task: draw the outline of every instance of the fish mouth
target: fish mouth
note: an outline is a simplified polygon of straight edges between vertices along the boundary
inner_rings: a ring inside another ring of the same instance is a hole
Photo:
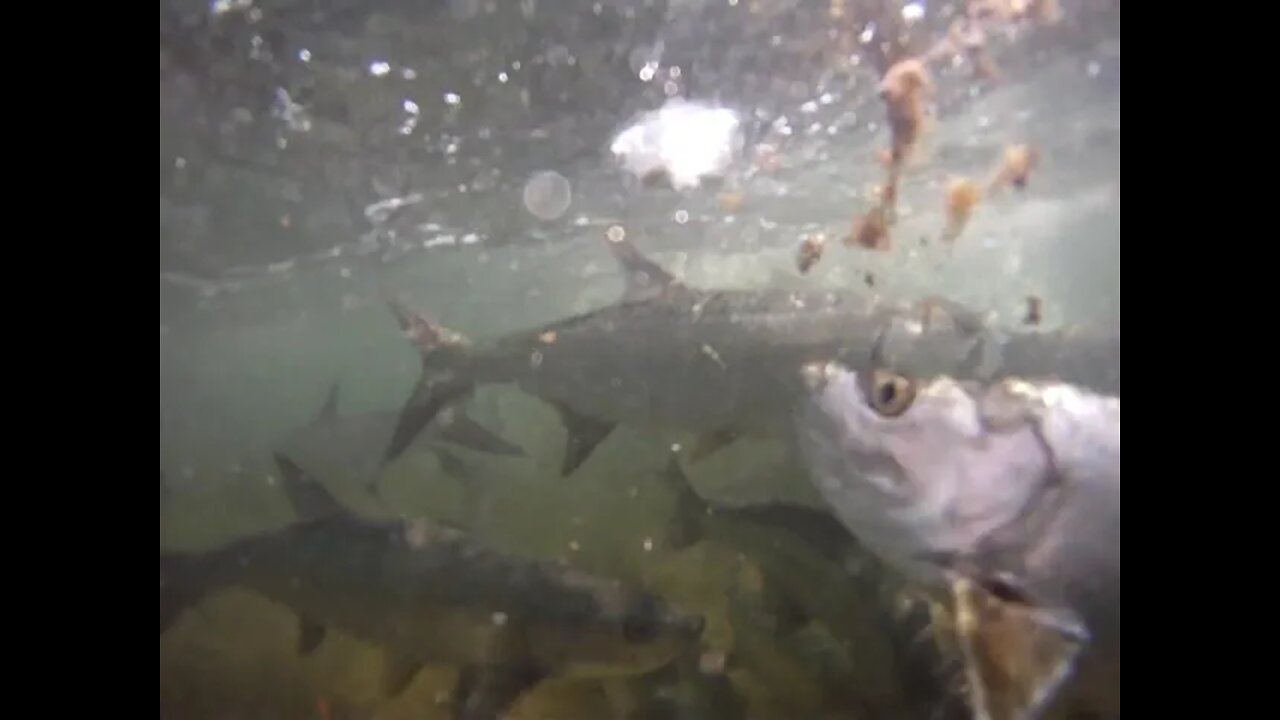
[[[799,372],[806,387],[795,411],[794,422],[811,462],[830,469],[837,474],[844,473],[851,462],[850,452],[864,452],[868,450],[860,440],[862,434],[856,430],[866,425],[868,409],[860,374],[839,362],[825,361],[805,364]]]
[[[846,366],[836,361],[819,361],[805,364],[800,369],[799,374],[805,388],[799,416],[806,419],[811,426],[815,423],[824,427],[831,422],[837,423],[855,408],[861,407],[863,402],[858,383],[858,375]]]

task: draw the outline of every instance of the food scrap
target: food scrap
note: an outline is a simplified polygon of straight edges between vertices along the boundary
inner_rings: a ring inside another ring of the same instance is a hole
[[[888,233],[888,225],[883,204],[873,208],[864,214],[854,218],[849,235],[844,238],[845,244],[850,246],[855,245],[874,250],[890,250],[890,239]]]
[[[1029,174],[1039,163],[1039,152],[1033,147],[1026,144],[1006,146],[988,184],[988,192],[992,192],[1007,184],[1012,185],[1020,190],[1025,188]]]
[[[898,184],[903,171],[924,161],[922,148],[934,118],[936,97],[932,64],[951,65],[971,63],[976,77],[995,80],[1001,75],[993,56],[992,40],[1009,33],[1024,24],[1050,24],[1060,19],[1061,11],[1056,0],[962,0],[963,9],[951,23],[944,36],[922,49],[911,50],[912,41],[901,33],[880,43],[880,57],[875,66],[883,72],[876,92],[884,104],[890,133],[889,147],[875,150],[875,160],[885,168],[886,178],[872,192],[875,207],[854,218],[849,234],[842,238],[846,245],[884,251],[891,248],[891,230],[898,225],[897,200],[902,191]],[[983,197],[1008,184],[1022,190],[1039,161],[1038,150],[1024,143],[1003,147],[999,163],[986,182],[965,177],[950,180],[945,187],[946,222],[940,238],[943,243],[953,242],[962,234],[974,210]],[[802,273],[816,261],[811,249],[801,247]],[[761,152],[757,147],[757,165],[771,154]],[[834,15],[844,16],[844,5],[841,1]],[[928,240],[921,237],[920,246],[927,246]]]
[[[947,185],[945,193],[945,206],[947,218],[947,223],[942,235],[943,242],[953,242],[962,232],[970,217],[973,209],[981,199],[982,193],[981,187],[975,182],[968,178],[961,177],[951,179]]]
[[[887,168],[887,178],[883,184],[875,188],[876,206],[853,219],[850,233],[843,238],[846,245],[884,251],[890,249],[889,228],[897,221],[896,206],[899,179],[902,167],[911,159],[926,122],[926,106],[932,96],[932,83],[923,58],[908,58],[889,66],[878,87],[879,96],[885,102],[891,135],[891,148],[878,152],[878,160]]]
[[[893,166],[900,166],[910,158],[926,121],[926,104],[932,93],[932,84],[925,62],[918,58],[910,58],[896,63],[887,70],[879,85],[879,95],[886,105],[891,135],[891,162]]]
[[[799,273],[806,274],[811,268],[822,256],[825,243],[825,235],[820,234],[804,238],[801,243],[797,255],[796,262]]]
[[[987,34],[982,24],[982,15],[974,13],[972,4],[965,14],[953,20],[946,33],[923,57],[928,61],[962,62],[967,59],[972,65],[974,76],[979,79],[998,80],[1000,73],[987,47]]]

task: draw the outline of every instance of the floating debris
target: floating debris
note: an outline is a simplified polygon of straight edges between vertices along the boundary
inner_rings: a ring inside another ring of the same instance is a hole
[[[942,235],[942,240],[949,243],[954,241],[962,232],[968,221],[974,208],[982,197],[981,187],[971,179],[963,177],[949,179],[945,193],[945,207],[947,219],[947,223]]]
[[[1034,147],[1024,144],[1006,146],[988,184],[988,193],[993,192],[1006,185],[1011,185],[1020,190],[1025,189],[1029,174],[1039,164],[1039,153]]]
[[[893,166],[900,166],[910,159],[925,125],[927,103],[932,94],[932,84],[925,62],[918,58],[911,58],[897,62],[887,70],[878,87],[879,95],[886,105],[891,134],[891,162]]]
[[[797,253],[796,264],[800,274],[807,274],[812,267],[822,256],[825,244],[825,235],[820,234],[809,237],[804,237]]]
[[[843,239],[846,245],[856,245],[867,249],[887,251],[891,245],[888,233],[888,224],[883,206],[876,206],[866,213],[854,218],[850,233]]]

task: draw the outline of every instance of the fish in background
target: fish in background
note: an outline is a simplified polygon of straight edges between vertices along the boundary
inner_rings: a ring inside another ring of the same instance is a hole
[[[320,645],[329,629],[336,629],[383,648],[388,656],[384,688],[392,698],[404,690],[426,664],[457,665],[461,670],[450,702],[454,719],[496,718],[544,679],[629,677],[656,670],[698,643],[705,623],[701,615],[685,612],[653,594],[610,578],[592,575],[563,566],[501,553],[446,525],[426,520],[375,520],[354,515],[337,503],[322,485],[287,476],[283,484],[298,518],[283,529],[239,539],[211,552],[160,554],[160,623],[162,636],[184,610],[221,587],[238,586],[253,590],[292,609],[298,615],[298,650],[307,655]]]
[[[1083,709],[1094,717],[1120,717],[1120,399],[1064,382],[1007,378],[998,382],[965,382],[943,375],[924,377],[901,374],[873,348],[872,371],[855,370],[838,363],[814,363],[803,370],[810,393],[796,415],[797,433],[815,486],[841,521],[862,543],[920,585],[944,597],[967,674],[970,706],[980,720],[1025,720]]]
[[[329,485],[336,478],[340,484],[355,483],[372,491],[379,478],[382,467],[381,456],[396,426],[398,414],[395,410],[340,414],[338,409],[340,389],[336,381],[332,386],[320,411],[311,421],[285,434],[274,444],[276,465],[282,474],[294,477],[306,476]],[[458,479],[469,479],[473,476],[464,462],[452,450],[451,445],[499,457],[526,457],[523,448],[505,439],[469,417],[462,406],[455,406],[441,413],[418,439],[414,446],[430,451],[436,456],[445,472]]]
[[[728,669],[746,668],[758,682],[755,698],[763,703],[778,702],[789,712],[810,711],[872,717],[969,720],[962,696],[955,691],[954,667],[950,657],[929,639],[933,628],[929,607],[905,594],[903,584],[827,508],[780,501],[737,506],[707,500],[700,496],[673,456],[661,478],[676,500],[667,543],[675,550],[710,541],[740,553],[760,574],[761,587],[730,588],[729,610],[735,643],[725,662]]]
[[[422,374],[402,409],[383,460],[396,459],[438,415],[468,397],[480,383],[511,383],[557,408],[568,434],[560,473],[572,474],[619,423],[696,434],[687,459],[696,462],[748,432],[789,438],[791,412],[804,393],[798,370],[806,363],[832,359],[861,364],[871,344],[890,326],[907,327],[903,358],[923,372],[945,371],[976,378],[993,374],[1046,373],[1107,390],[1119,388],[1119,334],[1017,329],[996,334],[955,304],[932,298],[925,311],[940,307],[953,322],[916,322],[914,310],[881,302],[873,293],[852,294],[780,289],[699,289],[680,282],[627,241],[621,227],[610,228],[606,244],[622,270],[626,287],[619,301],[602,308],[480,343],[415,312],[401,296],[389,300],[393,313],[421,356]]]

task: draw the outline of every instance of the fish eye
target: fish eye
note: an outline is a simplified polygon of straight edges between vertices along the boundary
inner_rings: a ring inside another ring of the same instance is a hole
[[[872,374],[868,397],[870,406],[880,415],[886,417],[895,417],[900,415],[908,409],[914,400],[916,392],[915,383],[905,376],[882,370],[877,370]]]

